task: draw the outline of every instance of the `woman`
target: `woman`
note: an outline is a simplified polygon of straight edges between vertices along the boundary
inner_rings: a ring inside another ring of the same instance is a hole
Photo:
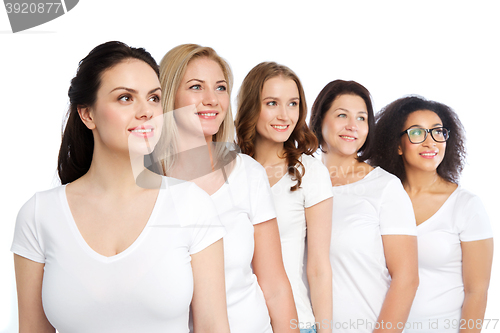
[[[374,144],[372,131],[374,122],[372,103],[368,90],[357,82],[337,80],[325,85],[313,105],[310,126],[317,137],[323,153],[322,161],[329,170],[334,199],[332,219],[332,231],[330,257],[332,270],[333,306],[333,332],[378,332],[388,329],[392,332],[401,332],[404,327],[418,283],[415,221],[410,201],[398,179],[380,168],[373,168],[364,161],[369,157],[370,149]]]
[[[133,48],[119,42],[108,42],[93,49],[81,62],[69,89],[70,107],[59,155],[58,172],[63,186],[35,194],[23,207],[18,216],[12,250],[15,254],[15,262],[19,309],[20,332],[128,332],[187,332],[190,303],[195,319],[195,330],[214,332],[229,332],[225,306],[222,238],[225,229],[217,222],[216,211],[207,195],[194,185],[170,186],[171,181],[144,169],[144,155],[149,153],[159,138],[162,124],[161,92],[158,66],[150,54],[141,48]],[[199,210],[188,209],[193,199]],[[138,181],[149,186],[137,186],[135,175],[140,175]]]
[[[331,227],[332,196],[328,172],[321,162],[311,156],[317,149],[317,140],[305,122],[307,111],[304,92],[299,79],[288,67],[272,62],[264,62],[253,68],[246,76],[239,91],[236,122],[237,141],[243,153],[250,155],[265,168],[272,191],[277,217],[285,269],[291,284],[298,315],[298,323],[301,333],[315,332],[315,322],[319,323],[317,329],[321,332],[331,331],[326,328],[322,330],[321,323],[331,322],[331,273],[329,254]],[[304,254],[307,233],[308,243],[307,278],[311,294],[311,301],[303,276]]]
[[[279,236],[271,194],[264,169],[250,157],[227,149],[234,141],[234,128],[230,106],[230,95],[232,76],[229,66],[212,48],[191,44],[177,46],[168,52],[161,61],[160,74],[166,122],[176,128],[176,136],[165,137],[163,164],[165,173],[176,178],[193,181],[212,196],[221,220],[228,232],[224,239],[225,270],[228,313],[231,332],[292,332],[290,321],[297,318],[291,290],[282,262]]]
[[[395,101],[385,107],[379,114],[375,133],[378,147],[373,156],[373,162],[400,178],[413,204],[418,232],[418,251],[420,284],[410,314],[407,332],[419,331],[432,332],[457,332],[461,329],[479,333],[484,315],[492,262],[493,248],[492,233],[487,215],[479,198],[457,184],[465,162],[464,131],[461,123],[454,111],[446,105],[415,96],[409,96]]]

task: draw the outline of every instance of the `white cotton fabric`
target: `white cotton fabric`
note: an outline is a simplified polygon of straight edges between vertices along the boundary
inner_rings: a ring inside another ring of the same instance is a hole
[[[330,255],[332,270],[333,304],[333,332],[372,332],[389,288],[391,279],[386,263],[381,235],[409,235],[416,236],[416,226],[412,204],[399,179],[393,175],[380,168],[375,168],[362,179],[354,183],[332,187],[333,195],[332,233]]]
[[[305,215],[305,209],[332,197],[330,177],[327,169],[322,162],[311,156],[303,154],[300,159],[304,167],[305,172],[299,189],[293,192],[289,189],[297,183],[289,174],[284,175],[278,182],[271,187],[273,195],[281,241],[283,261],[286,272],[291,285],[299,322],[302,327],[311,327],[316,323],[308,293],[308,288],[303,278],[305,262],[304,258],[306,242],[306,235],[307,231]],[[298,171],[304,171],[300,166]]]
[[[467,323],[460,323],[461,309],[464,299],[464,288],[462,276],[462,259],[461,242],[477,241],[493,237],[489,219],[480,198],[459,186],[450,196],[435,214],[417,227],[418,241],[419,277],[420,281],[417,293],[413,303],[408,321],[410,329],[405,332],[458,332],[461,324],[467,327]]]
[[[188,321],[189,307],[193,293],[193,280],[190,255],[199,252],[222,237],[226,232],[218,220],[215,208],[208,195],[191,182],[180,183],[172,179],[164,178],[151,215],[144,229],[131,246],[119,254],[109,257],[98,254],[86,243],[73,219],[66,197],[65,185],[43,192],[36,193],[20,210],[16,224],[12,252],[36,262],[45,264],[42,291],[43,308],[50,323],[61,333],[85,333],[188,332]]]
[[[263,293],[251,266],[254,252],[254,225],[272,219],[276,217],[273,200],[266,172],[260,164],[247,155],[238,153],[235,166],[227,180],[218,191],[211,195],[217,209],[221,221],[228,232],[224,237],[225,275],[228,316],[231,332],[246,333],[272,333],[269,314]]]

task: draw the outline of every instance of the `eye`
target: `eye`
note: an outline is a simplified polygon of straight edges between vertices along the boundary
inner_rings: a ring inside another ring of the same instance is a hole
[[[219,86],[215,89],[218,91],[226,91],[227,90],[226,86],[220,85],[222,86]]]
[[[277,102],[275,101],[270,101],[266,103],[266,105],[271,106],[276,106],[277,104]]]
[[[150,97],[149,100],[156,103],[160,102],[160,97],[158,95],[154,95]]]
[[[365,121],[367,119],[363,116],[359,116],[357,119],[361,121]]]
[[[122,95],[117,99],[120,101],[127,102],[131,101],[131,96],[129,95]]]
[[[298,102],[294,101],[290,103],[289,106],[295,107],[298,106]]]
[[[345,118],[348,116],[346,114],[342,113],[340,113],[340,115],[339,113],[337,117],[341,118]]]
[[[199,84],[195,84],[197,85],[190,86],[189,89],[196,90],[201,90],[201,85]]]

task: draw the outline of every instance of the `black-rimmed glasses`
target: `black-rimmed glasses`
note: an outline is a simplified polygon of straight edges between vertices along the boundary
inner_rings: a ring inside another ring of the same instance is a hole
[[[400,136],[407,134],[409,139],[411,143],[416,144],[423,143],[426,139],[429,132],[433,140],[440,143],[448,141],[450,131],[444,127],[437,127],[430,129],[426,129],[417,127],[413,127],[406,130],[401,133]]]

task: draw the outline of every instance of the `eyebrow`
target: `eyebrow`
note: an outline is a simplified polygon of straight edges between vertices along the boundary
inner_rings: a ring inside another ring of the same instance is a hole
[[[334,110],[336,111],[340,110],[348,112],[353,112],[367,114],[369,113],[366,111],[353,111],[346,109],[342,108],[338,108]]]
[[[206,83],[204,82],[206,81],[199,79],[194,78],[189,80],[185,83],[188,83],[192,81],[197,81],[202,83]],[[225,83],[227,84],[226,80],[220,80],[215,82],[217,83],[215,84],[221,83]]]
[[[443,124],[439,123],[435,123],[437,124],[433,124],[431,128],[442,127],[443,127]],[[424,126],[416,124],[417,125],[413,125],[408,128],[411,128],[417,127],[420,128],[424,128]]]
[[[270,96],[268,97],[263,98],[263,100],[270,99],[274,99],[278,100],[281,98],[275,97]],[[294,97],[292,98],[288,99],[290,100],[300,100],[300,98],[298,97]]]
[[[110,91],[110,93],[111,93],[117,90],[125,90],[129,92],[134,94],[138,94],[138,91],[134,89],[125,87],[117,87]],[[159,90],[161,91],[161,90],[160,86],[149,91],[147,94],[151,94]]]

